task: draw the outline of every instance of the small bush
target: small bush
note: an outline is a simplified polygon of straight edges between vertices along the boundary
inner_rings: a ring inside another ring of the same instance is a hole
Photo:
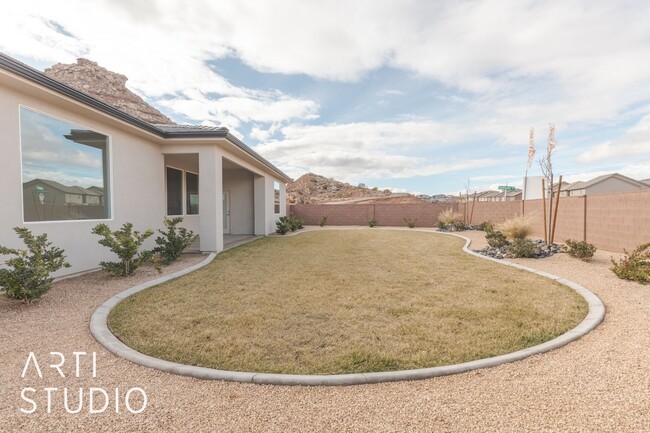
[[[163,222],[168,231],[157,230],[163,236],[159,236],[154,240],[157,245],[153,250],[153,253],[158,254],[162,261],[167,265],[176,260],[182,255],[183,251],[189,247],[198,237],[194,232],[182,227],[177,227],[183,220],[182,216],[169,219],[165,218]]]
[[[285,216],[281,217],[280,217],[278,221],[276,221],[276,233],[283,235],[284,235],[290,230],[290,226],[288,218]]]
[[[133,223],[124,223],[119,230],[113,231],[106,224],[102,223],[96,226],[92,229],[92,233],[103,237],[98,242],[102,245],[107,247],[119,257],[120,261],[116,262],[100,262],[101,268],[112,275],[124,276],[132,274],[140,265],[146,262],[151,262],[159,271],[153,252],[149,250],[138,251],[145,240],[154,234],[153,230],[149,229],[143,232],[133,231]]]
[[[631,254],[624,250],[625,256],[618,262],[612,258],[612,267],[610,268],[619,278],[634,281],[643,284],[648,284],[650,281],[650,242],[637,246]]]
[[[326,213],[325,215],[323,215],[319,221],[320,228],[326,225],[327,224],[328,216]]]
[[[506,236],[500,231],[496,231],[490,230],[492,231],[487,231],[485,236],[487,242],[490,247],[497,248],[505,247],[508,243]]]
[[[438,221],[437,223],[437,227],[439,230],[443,230],[445,229],[447,225],[442,221]]]
[[[369,220],[368,219],[368,223],[367,221],[369,227],[375,227],[377,225],[377,221],[373,218]]]
[[[464,218],[463,217],[460,213],[455,212],[450,208],[440,213],[437,220],[445,224],[445,226],[454,224],[454,222],[460,221]]]
[[[463,222],[465,221],[458,220],[453,223],[453,226],[456,231],[463,231],[467,229],[467,225]]]
[[[0,268],[0,286],[4,291],[6,296],[12,299],[21,300],[26,303],[31,303],[34,299],[38,299],[50,289],[53,279],[50,274],[64,267],[71,267],[65,259],[64,250],[53,246],[47,239],[47,233],[35,237],[28,228],[20,227],[14,227],[13,229],[26,246],[27,250],[8,248],[0,245],[0,255],[11,255],[16,256],[5,261],[6,268]]]
[[[409,228],[415,228],[416,226],[417,218],[414,219],[410,218],[404,218],[404,220]]]
[[[589,261],[593,256],[597,248],[592,244],[588,243],[585,241],[578,241],[567,239],[564,246],[563,250],[571,256],[579,259],[585,261]]]
[[[304,221],[303,220],[298,218],[293,214],[292,214],[286,219],[288,226],[289,230],[293,232],[295,231],[303,228]]]
[[[512,254],[515,258],[531,258],[535,257],[536,249],[536,245],[530,240],[526,239],[522,239],[516,238],[507,248],[508,252]]]
[[[488,232],[494,231],[494,227],[493,225],[490,221],[486,221],[484,222],[483,222],[477,226],[477,230]]]
[[[508,238],[513,239],[526,239],[532,232],[532,225],[530,220],[522,215],[520,215],[505,221],[498,226],[498,230],[505,234]]]

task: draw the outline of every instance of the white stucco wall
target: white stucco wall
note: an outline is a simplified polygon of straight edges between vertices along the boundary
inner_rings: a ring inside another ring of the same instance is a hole
[[[117,259],[108,249],[98,244],[99,237],[90,233],[91,229],[101,221],[116,229],[126,222],[133,222],[135,230],[160,229],[166,212],[165,154],[170,165],[199,174],[200,216],[185,216],[184,226],[200,234],[202,251],[219,251],[223,249],[222,190],[227,189],[239,193],[231,208],[231,233],[254,233],[259,235],[273,233],[277,217],[285,214],[285,189],[281,181],[281,215],[273,215],[273,182],[276,175],[263,163],[224,138],[201,138],[163,139],[59,94],[15,77],[0,70],[0,161],[4,164],[0,174],[0,244],[10,247],[23,247],[11,227],[26,225],[36,234],[47,233],[49,238],[55,245],[65,249],[72,268],[59,271],[58,276],[97,268],[100,261]],[[109,137],[110,185],[111,216],[108,220],[96,221],[86,220],[24,223],[22,213],[22,177],[20,143],[19,108],[21,104],[26,107],[52,117],[93,130]],[[223,183],[222,166],[225,157],[246,170]],[[196,155],[193,161],[180,164],[173,154]],[[154,247],[155,234],[145,243],[145,249]]]
[[[159,199],[164,195],[164,161],[158,145],[80,113],[71,105],[64,103],[54,103],[46,98],[26,94],[0,85],[0,130],[2,134],[0,142],[0,159],[3,163],[0,179],[3,186],[0,191],[0,244],[12,247],[23,247],[11,227],[25,225],[35,234],[47,233],[50,240],[57,246],[65,249],[68,260],[73,267],[58,272],[65,274],[96,268],[101,260],[114,260],[115,256],[106,248],[97,243],[99,237],[90,233],[91,229],[100,222],[105,222],[114,229],[126,222],[132,222],[137,230],[161,228],[165,202]],[[22,222],[22,185],[19,116],[20,104],[44,114],[86,127],[109,137],[109,151],[111,163],[112,205],[111,219],[103,221]],[[153,247],[153,236],[147,243],[147,247]]]
[[[254,195],[253,172],[243,170],[224,170],[223,175],[223,189],[230,192],[230,234],[252,234],[255,232],[254,221]]]

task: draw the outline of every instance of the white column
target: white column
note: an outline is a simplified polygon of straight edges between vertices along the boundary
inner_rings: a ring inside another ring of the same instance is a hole
[[[199,208],[200,228],[199,232],[200,236],[200,251],[211,252],[223,250],[223,215],[222,200],[223,188],[222,155],[216,145],[207,145],[199,151],[199,191],[200,203]]]
[[[265,176],[254,175],[254,231],[255,235],[266,235],[266,209],[267,207],[265,185]]]

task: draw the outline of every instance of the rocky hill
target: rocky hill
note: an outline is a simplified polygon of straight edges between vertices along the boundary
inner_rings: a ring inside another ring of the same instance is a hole
[[[45,75],[87,94],[103,102],[146,122],[154,124],[175,124],[172,120],[153,107],[146,103],[143,99],[126,88],[127,77],[123,75],[110,71],[89,60],[81,58],[74,64],[57,64],[44,70]]]
[[[307,173],[287,185],[287,203],[292,204],[337,203],[343,202],[358,203],[387,202],[403,203],[414,202],[420,202],[420,200],[409,194],[393,194],[388,190],[380,190],[377,188],[370,188],[363,185],[356,186],[312,173]]]

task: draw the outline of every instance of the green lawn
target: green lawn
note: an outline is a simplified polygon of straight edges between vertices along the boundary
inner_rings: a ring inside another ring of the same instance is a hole
[[[488,262],[462,252],[463,240],[433,233],[369,229],[310,232],[291,237],[267,237],[220,254],[210,265],[187,276],[146,290],[124,300],[109,315],[109,328],[127,345],[152,356],[181,363],[228,370],[304,374],[334,374],[420,368],[456,363],[503,354],[547,341],[576,326],[587,314],[587,304],[573,290],[537,275]]]

